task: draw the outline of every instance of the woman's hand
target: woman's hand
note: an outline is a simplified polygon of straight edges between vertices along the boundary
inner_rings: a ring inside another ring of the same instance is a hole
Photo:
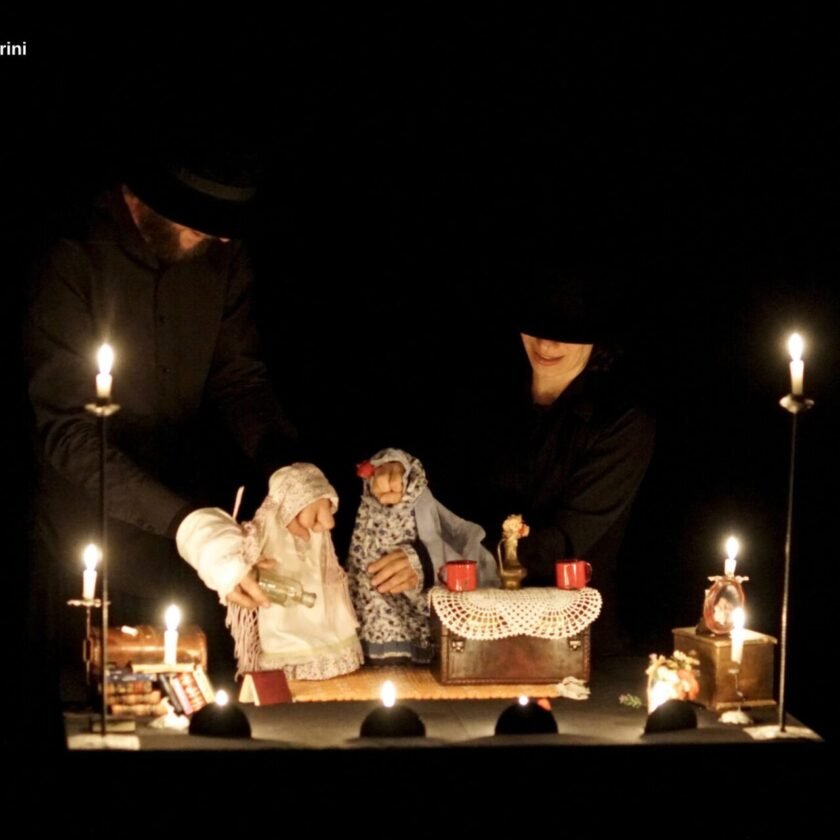
[[[380,503],[384,505],[393,505],[399,503],[403,495],[403,477],[405,473],[405,467],[399,461],[389,461],[376,467],[370,485],[371,491]]]
[[[411,590],[417,589],[421,582],[420,578],[412,566],[406,553],[400,549],[382,557],[367,567],[368,574],[372,576],[371,585],[382,594],[398,594]]]

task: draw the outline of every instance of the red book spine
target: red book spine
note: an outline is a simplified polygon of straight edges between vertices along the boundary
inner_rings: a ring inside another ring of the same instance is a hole
[[[196,710],[190,701],[184,688],[176,676],[171,679],[171,685],[176,694],[178,700],[182,707],[184,714],[189,716]]]

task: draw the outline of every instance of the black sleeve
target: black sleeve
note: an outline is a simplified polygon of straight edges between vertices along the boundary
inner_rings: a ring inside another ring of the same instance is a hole
[[[556,559],[572,557],[586,557],[588,552],[623,514],[633,501],[652,457],[655,427],[652,415],[639,408],[631,408],[597,435],[590,446],[576,460],[577,466],[563,488],[558,488],[556,506],[540,524],[532,526],[528,537],[520,541],[518,551],[520,562],[535,575],[541,577],[553,576]]]
[[[411,544],[416,552],[420,561],[423,572],[423,581],[422,588],[424,591],[429,589],[434,585],[435,581],[433,565],[428,549],[422,541],[418,539]]]
[[[96,333],[92,311],[91,290],[92,266],[83,249],[76,243],[63,240],[36,270],[24,335],[29,391],[42,457],[59,473],[95,500],[99,492],[99,438],[96,419],[84,408],[95,397],[95,373]],[[162,535],[169,534],[173,523],[191,503],[156,480],[117,447],[109,445],[106,453],[108,476],[107,511],[109,515],[148,531]]]
[[[295,428],[280,406],[265,365],[259,355],[256,331],[252,309],[253,303],[251,269],[244,250],[240,248],[232,264],[224,316],[214,352],[207,393],[209,399],[222,415],[242,450],[255,461],[266,476],[283,465],[308,458]]]

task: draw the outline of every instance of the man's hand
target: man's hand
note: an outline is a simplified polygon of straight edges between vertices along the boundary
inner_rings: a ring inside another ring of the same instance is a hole
[[[304,508],[287,526],[290,533],[294,536],[309,541],[310,531],[321,532],[331,530],[335,524],[329,499],[321,498]]]
[[[384,505],[393,505],[399,503],[403,495],[403,478],[405,471],[403,464],[397,461],[390,461],[377,466],[371,481],[371,491],[380,503]]]
[[[371,584],[379,592],[383,594],[397,594],[417,588],[421,581],[404,551],[399,550],[385,555],[367,567],[368,574],[372,576]]]
[[[226,599],[228,603],[235,604],[248,609],[267,608],[272,604],[257,583],[257,576],[252,569],[229,594]],[[260,568],[270,568],[276,565],[276,560],[262,559],[256,565]]]

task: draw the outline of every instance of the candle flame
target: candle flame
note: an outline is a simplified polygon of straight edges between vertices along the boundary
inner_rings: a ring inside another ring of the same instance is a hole
[[[741,607],[736,607],[732,613],[732,620],[733,628],[737,630],[743,630],[745,625],[745,610]]]
[[[804,341],[800,334],[794,333],[789,337],[788,344],[788,348],[792,361],[800,361],[804,350]]]
[[[97,358],[100,374],[107,375],[111,373],[114,360],[114,352],[110,345],[106,343],[101,346],[97,354]]]
[[[380,694],[382,703],[384,706],[389,708],[394,706],[396,701],[396,689],[394,683],[388,680],[383,683]]]
[[[178,626],[181,620],[181,610],[176,605],[172,604],[167,609],[164,616],[165,625],[168,631],[173,631],[178,629]]]
[[[518,699],[518,701],[519,705],[524,706],[528,705],[529,701],[528,697],[524,695],[520,695]]]
[[[88,544],[84,550],[83,555],[83,560],[86,570],[91,571],[95,570],[97,564],[101,558],[101,553],[98,547],[93,544]]]
[[[738,540],[735,536],[730,536],[726,541],[725,546],[726,554],[728,559],[734,560],[739,552],[740,548],[740,544]]]
[[[650,691],[648,701],[649,707],[648,711],[650,713],[669,700],[674,698],[674,690],[672,685],[661,680],[657,680]]]
[[[229,700],[229,696],[227,692],[223,690],[218,690],[215,695],[215,701],[216,705],[222,707],[228,704]]]

